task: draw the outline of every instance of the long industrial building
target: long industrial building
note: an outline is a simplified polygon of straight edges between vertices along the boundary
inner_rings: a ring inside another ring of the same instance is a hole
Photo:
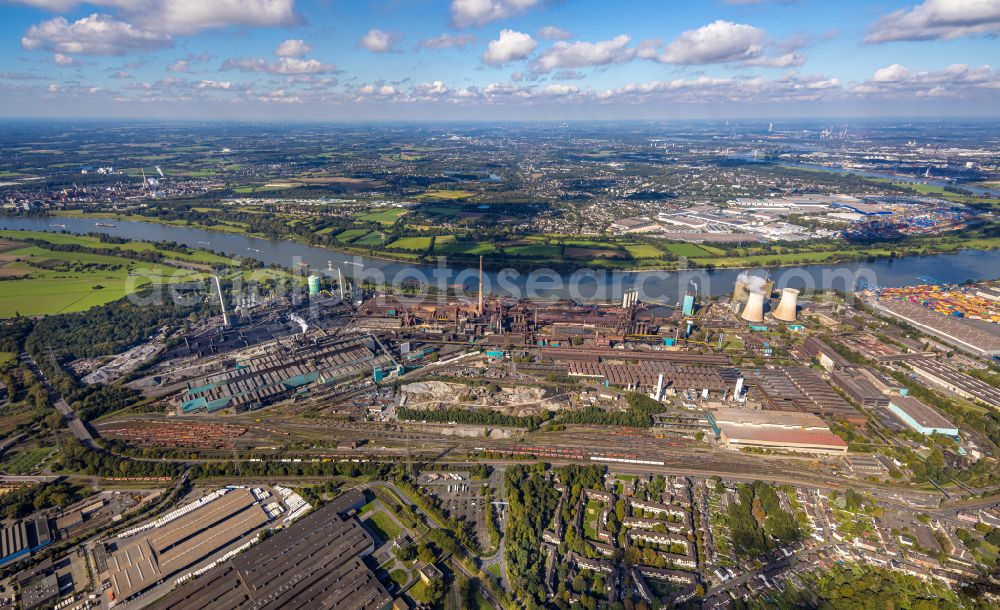
[[[943,341],[970,353],[982,356],[1000,356],[1000,326],[974,322],[957,317],[943,315],[918,304],[896,299],[885,299],[874,302],[876,308],[908,323],[923,331],[933,335]],[[989,326],[996,326],[995,331]]]
[[[748,447],[809,453],[832,454],[846,454],[848,445],[844,440],[832,432],[824,421],[815,415],[804,413],[790,413],[770,411],[748,411],[733,409],[731,410],[713,410],[708,413],[709,422],[722,446],[735,449]]]
[[[964,398],[980,402],[1000,410],[1000,391],[987,383],[940,362],[930,359],[924,358],[912,360],[907,363],[919,376]]]
[[[935,410],[912,397],[906,396],[893,396],[888,408],[895,417],[912,429],[924,435],[939,434],[954,437],[958,437],[958,429],[954,424]]]
[[[186,584],[151,606],[155,610],[276,610],[280,608],[295,608],[301,610],[382,610],[391,604],[392,598],[361,559],[374,548],[374,540],[354,518],[345,519],[338,514],[345,504],[334,500],[298,522],[210,572]]]
[[[630,365],[572,360],[567,363],[569,376],[593,378],[607,381],[609,385],[629,387],[638,391],[651,391],[657,386],[659,375],[663,373],[663,389],[676,391],[691,390],[701,393],[705,389],[712,393],[728,392],[734,388],[739,372],[735,369],[727,367],[718,368],[701,365],[684,365],[645,360]]]
[[[268,522],[268,515],[249,489],[235,489],[165,525],[124,543],[107,559],[114,600],[123,601],[143,592],[164,579],[176,574],[240,539]]]
[[[772,369],[765,369],[747,372],[747,380],[751,387],[757,390],[761,399],[770,410],[807,413],[834,419],[842,419],[854,424],[863,425],[867,422],[867,418],[855,409],[829,386],[816,370],[806,367],[779,367]]]
[[[48,546],[52,541],[52,533],[47,519],[39,518],[28,521],[21,521],[5,527],[0,528],[0,566],[29,556],[34,552]]]

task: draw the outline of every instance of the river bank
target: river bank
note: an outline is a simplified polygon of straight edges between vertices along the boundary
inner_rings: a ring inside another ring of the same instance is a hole
[[[375,257],[345,255],[341,252],[288,240],[274,240],[184,226],[120,220],[112,227],[98,227],[92,219],[61,218],[52,226],[53,218],[0,216],[0,228],[51,232],[98,233],[151,242],[172,241],[195,249],[204,248],[229,257],[248,257],[300,273],[308,269],[333,277],[340,273],[357,284],[364,282],[386,285],[401,285],[414,281],[434,286],[442,291],[463,287],[470,296],[478,289],[478,264],[464,266],[447,259],[441,264],[386,261]],[[605,302],[619,300],[625,290],[638,289],[644,300],[673,305],[695,284],[700,296],[717,296],[731,293],[733,284],[743,268],[696,269],[663,271],[580,270],[570,273],[538,268],[526,273],[515,269],[489,270],[484,275],[485,290],[489,294],[529,298],[572,298],[583,301]],[[983,251],[962,250],[940,255],[917,255],[840,264],[822,264],[776,267],[767,270],[778,288],[787,286],[804,290],[823,289],[852,290],[860,280],[869,285],[901,286],[924,282],[927,277],[949,283],[997,278],[1000,267],[1000,249]]]
[[[776,268],[818,264],[839,264],[865,262],[909,256],[920,256],[952,253],[963,250],[992,250],[1000,248],[1000,237],[969,238],[950,236],[934,236],[920,242],[865,246],[833,243],[821,243],[799,247],[775,246],[773,253],[726,256],[692,256],[679,260],[641,259],[627,260],[598,258],[582,260],[565,258],[486,256],[483,265],[490,270],[514,269],[520,271],[530,271],[543,266],[562,273],[570,273],[583,269],[636,273],[652,271],[680,271],[692,269],[738,269],[758,267]],[[144,216],[101,212],[85,213],[73,211],[56,213],[51,217],[132,222],[144,222],[166,226],[187,227],[241,235],[256,239],[273,239],[267,235],[252,232],[236,223],[196,224]],[[437,256],[392,252],[383,249],[354,247],[346,243],[338,243],[335,247],[311,242],[296,233],[283,234],[280,239],[351,255],[391,262],[435,265]],[[447,256],[451,265],[478,266],[479,256],[452,253]]]

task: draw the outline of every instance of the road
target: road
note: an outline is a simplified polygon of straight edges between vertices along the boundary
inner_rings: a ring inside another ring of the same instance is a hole
[[[502,585],[505,590],[510,590],[510,584],[507,572],[505,549],[505,543],[506,521],[508,513],[506,504],[495,504],[498,508],[498,521],[497,526],[500,533],[500,540],[497,551],[491,556],[482,559],[481,568],[485,573],[491,565],[498,565]],[[491,476],[496,491],[495,502],[506,502],[504,479],[505,466],[496,466]]]
[[[88,448],[96,448],[94,438],[81,420],[76,415],[71,407],[52,386],[45,374],[30,355],[25,354],[21,356],[23,362],[28,365],[41,381],[47,392],[49,400],[62,415],[69,429],[78,440]]]

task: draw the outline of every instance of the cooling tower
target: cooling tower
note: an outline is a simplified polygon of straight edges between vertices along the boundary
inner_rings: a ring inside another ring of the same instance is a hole
[[[750,292],[747,303],[740,317],[745,321],[758,323],[763,322],[764,316],[763,308],[764,304],[764,292]]]
[[[798,290],[790,288],[783,289],[781,298],[777,307],[771,314],[777,319],[786,322],[794,322],[796,319],[796,313]]]

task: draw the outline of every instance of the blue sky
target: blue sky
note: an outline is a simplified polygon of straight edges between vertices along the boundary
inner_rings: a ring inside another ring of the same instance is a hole
[[[0,0],[0,116],[26,116],[311,120],[500,119],[578,119],[922,115],[996,116],[1000,100],[1000,75],[993,67],[1000,58],[1000,0],[770,1],[763,0],[641,1],[553,0]]]

